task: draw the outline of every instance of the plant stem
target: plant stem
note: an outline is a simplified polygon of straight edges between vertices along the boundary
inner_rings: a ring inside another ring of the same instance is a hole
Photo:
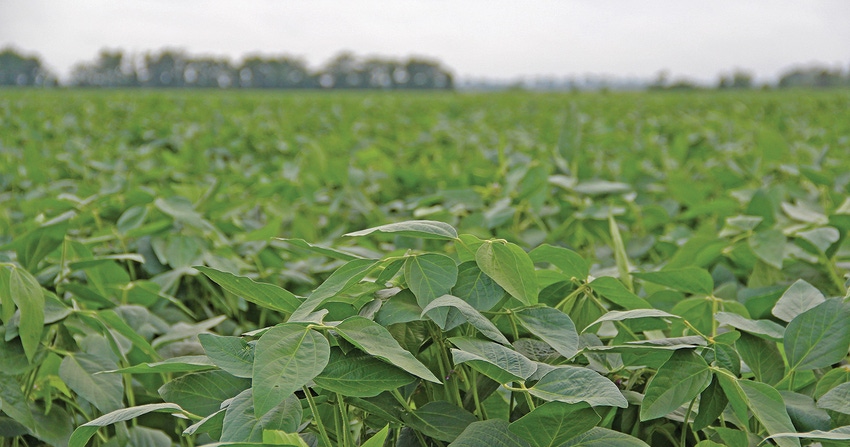
[[[347,446],[354,446],[350,439],[350,431],[349,433],[350,424],[344,402],[343,396],[339,393],[335,393],[336,395],[337,406],[341,419],[341,423],[342,445]]]
[[[405,411],[414,416],[413,410],[407,401],[400,393],[396,388],[390,391],[394,398],[404,407]],[[427,447],[427,444],[423,436],[416,430],[412,430],[419,441],[422,447]]]
[[[689,422],[689,418],[694,405],[696,401],[696,396],[690,403],[686,411],[684,416],[683,425],[681,428],[680,446],[686,446],[686,440],[688,428],[692,426]]]
[[[324,443],[327,447],[334,447],[331,443],[323,423],[319,414],[318,409],[313,398],[310,390],[307,386],[303,386],[302,389],[304,392],[311,410],[313,420],[316,424],[321,438]]]

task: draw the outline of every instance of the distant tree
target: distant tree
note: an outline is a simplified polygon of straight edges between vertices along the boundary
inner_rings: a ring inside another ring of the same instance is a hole
[[[251,56],[243,61],[239,69],[240,87],[257,88],[306,88],[315,86],[315,81],[303,60],[289,57],[266,58],[259,56]]]
[[[76,65],[72,71],[70,83],[75,86],[121,87],[129,87],[138,85],[138,81],[136,73],[132,63],[128,57],[120,50],[110,51],[105,49],[100,52],[97,60],[93,63],[88,64],[84,63]]]
[[[752,73],[741,70],[736,70],[730,75],[721,75],[718,85],[718,89],[750,89],[754,86]]]
[[[825,67],[811,67],[807,68],[796,68],[782,74],[777,85],[781,88],[808,87],[828,88],[832,87],[850,86],[850,72],[845,77],[840,69],[831,70]]]
[[[56,78],[48,70],[43,67],[39,58],[34,56],[25,56],[11,48],[7,47],[0,51],[0,86],[50,86],[56,84]]]
[[[166,50],[158,54],[146,54],[143,60],[143,64],[138,70],[138,77],[141,82],[141,85],[155,87],[183,87],[185,83],[185,70],[188,63],[188,58],[184,52],[173,50]]]

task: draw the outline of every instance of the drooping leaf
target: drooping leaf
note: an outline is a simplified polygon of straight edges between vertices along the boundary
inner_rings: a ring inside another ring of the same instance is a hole
[[[829,430],[832,425],[830,416],[825,410],[818,407],[813,398],[807,395],[791,391],[781,390],[779,392],[785,404],[788,413],[795,428],[800,431],[825,430]]]
[[[529,252],[529,256],[534,263],[548,263],[554,266],[564,274],[567,280],[574,278],[583,281],[587,279],[589,272],[589,268],[587,262],[577,253],[566,248],[544,244]]]
[[[650,447],[639,439],[629,435],[612,430],[600,427],[594,427],[588,431],[571,439],[560,446],[562,447]]]
[[[206,416],[213,413],[219,409],[223,401],[235,396],[250,386],[250,381],[232,376],[226,372],[218,370],[214,370],[183,375],[166,383],[158,391],[165,401],[176,403],[190,412],[202,416]]]
[[[121,376],[113,374],[96,374],[100,371],[117,368],[117,364],[110,359],[85,353],[73,353],[63,358],[59,368],[59,376],[75,393],[92,403],[100,412],[107,413],[123,407],[124,384]]]
[[[708,272],[704,269],[697,267],[685,267],[683,268],[657,271],[655,272],[633,273],[632,276],[650,282],[658,284],[687,293],[695,294],[710,295],[714,288],[713,280]]]
[[[40,343],[44,326],[44,311],[45,303],[43,290],[37,280],[28,272],[19,268],[13,268],[10,273],[9,280],[9,292],[12,299],[20,311],[20,318],[18,330],[27,359],[32,362]]]
[[[373,397],[384,391],[396,389],[412,382],[414,378],[406,372],[396,367],[359,350],[353,350],[345,355],[340,349],[332,349],[328,364],[322,372],[313,379],[317,386],[346,396],[357,397]]]
[[[221,336],[213,334],[200,334],[198,337],[204,349],[206,354],[212,361],[217,366],[237,377],[250,378],[253,372],[254,356],[254,350],[245,339],[239,337]]]
[[[434,253],[426,254],[408,257],[404,264],[404,276],[409,288],[416,296],[418,305],[423,308],[439,297],[449,293],[456,283],[458,274],[458,267],[450,257]],[[449,308],[439,308],[431,312],[429,317],[439,325],[444,330],[462,323],[462,318],[458,315],[456,310]]]
[[[442,222],[425,220],[413,220],[389,224],[358,231],[345,234],[345,236],[353,237],[369,235],[374,232],[387,233],[393,233],[399,235],[431,239],[455,240],[458,236],[457,231],[450,225]]]
[[[791,438],[806,439],[833,441],[850,441],[850,427],[844,426],[829,431],[815,430],[809,432],[799,433],[795,432],[783,433],[778,433],[770,436],[765,439]]]
[[[247,389],[236,396],[230,403],[225,413],[220,441],[225,442],[263,442],[263,430],[280,430],[290,432],[296,432],[301,424],[302,414],[302,409],[299,399],[293,394],[288,395],[285,399],[265,414],[257,417],[253,404],[253,394],[252,389]]]
[[[478,420],[474,415],[464,409],[445,401],[432,401],[410,413],[403,414],[402,417],[408,426],[427,436],[441,441],[452,442],[471,424]]]
[[[794,318],[786,328],[783,340],[784,348],[788,363],[792,370],[799,371],[825,367],[838,362],[847,356],[850,345],[850,305],[837,298],[828,300],[808,310]]]
[[[752,320],[731,312],[717,312],[714,317],[719,323],[724,324],[744,332],[752,334],[759,337],[774,341],[781,341],[785,335],[786,329],[777,323],[770,320]]]
[[[627,310],[640,309],[651,309],[652,305],[642,298],[639,297],[630,291],[618,280],[612,277],[600,277],[593,280],[590,284],[591,289],[609,301]]]
[[[777,384],[784,376],[785,365],[781,354],[775,343],[768,340],[744,333],[736,343],[737,350],[743,361],[748,365],[758,381],[773,385]]]
[[[845,414],[850,414],[850,382],[836,386],[827,392],[817,400],[817,407],[834,411]]]
[[[589,368],[561,365],[546,374],[533,386],[529,389],[529,393],[547,401],[557,401],[572,404],[584,402],[592,406],[613,406],[623,408],[628,406],[626,399],[614,383]]]
[[[756,233],[748,239],[749,244],[756,256],[764,262],[778,269],[782,269],[782,265],[785,252],[786,239],[782,232],[775,230],[764,230]]]
[[[337,249],[322,246],[310,243],[302,239],[292,238],[275,238],[277,239],[291,245],[320,255],[329,257],[333,259],[338,259],[346,262],[356,259],[362,258],[362,256]]]
[[[627,288],[628,290],[633,292],[635,290],[630,272],[631,270],[628,259],[628,255],[617,223],[613,215],[610,212],[607,217],[615,261],[619,275],[619,278]]]
[[[256,416],[261,418],[291,394],[305,385],[320,373],[328,363],[330,352],[328,340],[320,333],[301,324],[293,323],[286,323],[272,328],[260,337],[255,348],[255,355],[252,379],[253,401]]]
[[[158,404],[152,404],[142,405],[124,409],[117,410],[95,419],[82,425],[75,430],[71,436],[69,442],[69,447],[85,447],[88,441],[100,428],[119,422],[130,420],[143,415],[153,412],[182,413],[183,409],[179,406],[171,403],[162,403]]]
[[[494,324],[471,306],[459,298],[451,295],[444,295],[434,300],[423,309],[422,316],[428,315],[431,310],[443,307],[449,307],[455,309],[460,312],[469,323],[485,336],[499,343],[507,345],[509,342]]]
[[[530,332],[548,344],[567,359],[572,358],[578,352],[579,344],[579,337],[574,324],[569,316],[556,309],[548,307],[526,308],[514,314],[518,322]]]
[[[698,414],[694,417],[693,426],[693,430],[701,430],[710,425],[722,414],[729,401],[725,394],[716,377],[713,377],[708,387],[700,393],[700,399],[698,409]]]
[[[637,310],[619,311],[609,311],[587,326],[586,330],[597,324],[607,321],[622,321],[631,319],[652,318],[672,318],[677,319],[681,317],[660,310],[652,309],[635,309]]]
[[[464,337],[455,337],[448,340],[459,349],[452,349],[452,357],[455,364],[467,363],[472,367],[496,381],[500,383],[507,383],[513,381],[520,381],[528,379],[537,370],[537,365],[529,359],[515,351],[502,345],[488,341]]]
[[[758,420],[770,435],[796,431],[786,410],[784,401],[778,391],[766,384],[747,380],[738,380],[738,384],[748,399],[748,406]],[[800,439],[792,438],[776,438],[776,443],[781,447],[800,447]]]
[[[436,383],[440,383],[439,379],[424,365],[409,352],[402,348],[386,328],[363,317],[354,316],[346,319],[336,326],[337,333],[363,351],[421,378]]]
[[[532,411],[509,425],[509,430],[529,442],[535,447],[557,447],[573,437],[588,431],[601,421],[601,417],[589,406],[582,404],[568,404],[561,402],[553,401],[537,407]]]
[[[208,277],[229,292],[265,308],[289,314],[293,313],[301,304],[300,300],[291,293],[281,287],[267,283],[258,283],[249,278],[237,276],[229,273],[202,266],[193,267]]]
[[[205,355],[193,355],[191,356],[182,356],[169,358],[160,362],[142,363],[128,367],[111,370],[103,371],[103,373],[146,374],[174,373],[193,372],[215,369],[216,365]]]
[[[644,421],[665,416],[696,397],[710,384],[711,373],[708,365],[704,359],[691,350],[677,350],[667,362],[657,371],[648,384],[640,412],[640,419]]]
[[[458,273],[457,280],[451,291],[451,294],[460,298],[479,311],[486,311],[490,310],[499,303],[506,293],[494,280],[482,272],[474,261],[468,261],[458,265]]]
[[[791,285],[780,298],[772,310],[772,314],[784,321],[789,322],[793,320],[798,315],[820,304],[825,301],[823,294],[810,284],[801,279]]]
[[[294,322],[306,321],[311,313],[319,307],[322,303],[361,281],[379,262],[367,259],[356,259],[348,262],[333,272],[320,286],[316,288],[298,308],[291,315],[289,321]]]
[[[538,293],[538,287],[533,263],[526,252],[516,245],[505,241],[485,241],[476,252],[476,262],[479,268],[512,296],[526,305],[532,305],[537,303]]]
[[[490,420],[476,422],[469,424],[466,428],[448,447],[531,447],[531,444],[509,430],[509,423],[501,419],[488,419]]]

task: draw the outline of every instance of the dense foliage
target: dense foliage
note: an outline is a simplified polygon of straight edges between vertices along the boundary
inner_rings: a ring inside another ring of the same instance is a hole
[[[846,303],[850,218],[850,94],[800,92],[579,95],[334,94],[262,95],[249,93],[9,91],[0,93],[0,436],[2,445],[217,445],[421,446],[690,446],[845,445],[850,438],[850,304]]]

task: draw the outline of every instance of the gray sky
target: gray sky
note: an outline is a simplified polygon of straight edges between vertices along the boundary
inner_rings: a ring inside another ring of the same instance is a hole
[[[508,78],[542,75],[562,76],[591,74],[651,78],[663,68],[674,76],[713,82],[719,74],[737,67],[753,71],[758,79],[769,80],[791,66],[818,63],[846,69],[850,64],[850,1],[846,0],[634,0],[551,0],[519,1],[493,0],[121,0],[0,0],[0,47],[8,45],[40,55],[47,65],[65,77],[75,62],[94,59],[101,47],[118,48],[137,53],[169,47],[184,49],[191,54],[228,56],[236,60],[247,53],[285,54],[303,57],[313,67],[319,66],[341,50],[350,50],[361,56],[374,55],[400,58],[413,55],[436,57],[462,77]]]

